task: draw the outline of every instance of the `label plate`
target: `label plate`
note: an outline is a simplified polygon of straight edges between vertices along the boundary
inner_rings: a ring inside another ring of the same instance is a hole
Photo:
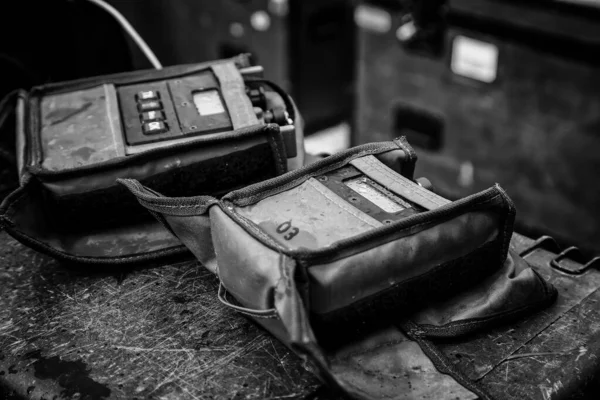
[[[463,36],[456,36],[453,42],[451,61],[451,69],[453,73],[487,83],[490,83],[496,80],[498,67],[498,47],[494,44]]]

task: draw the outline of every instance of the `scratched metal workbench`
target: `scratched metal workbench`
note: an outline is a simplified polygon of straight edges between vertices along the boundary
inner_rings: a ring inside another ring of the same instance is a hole
[[[193,262],[162,267],[100,273],[88,270],[84,266],[74,270],[21,245],[2,232],[0,236],[0,398],[73,399],[137,398],[176,399],[332,399],[332,395],[304,368],[300,360],[279,342],[245,318],[224,307],[216,298],[217,279]],[[467,375],[478,380],[494,394],[511,399],[535,398],[544,400],[562,398],[597,399],[600,367],[600,272],[571,278],[545,272],[562,293],[553,307],[523,321],[488,332],[461,343],[446,343],[441,347]],[[413,377],[406,375],[406,388],[400,389],[397,398],[410,398],[410,381]],[[548,256],[543,252],[533,252],[528,260],[534,264]],[[515,243],[517,247],[526,245],[530,240],[522,238]],[[356,361],[352,368],[369,368]]]
[[[51,399],[55,397],[90,399],[114,398],[253,398],[257,399],[302,397],[318,390],[319,383],[283,345],[248,320],[227,309],[216,299],[217,281],[212,274],[192,262],[158,268],[110,274],[65,269],[57,262],[19,244],[4,233],[0,235],[0,383],[22,397]]]

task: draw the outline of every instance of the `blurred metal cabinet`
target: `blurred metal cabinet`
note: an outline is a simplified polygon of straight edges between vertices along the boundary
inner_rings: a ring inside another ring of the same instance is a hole
[[[577,245],[586,250],[600,251],[600,56],[600,10],[582,2],[482,0],[449,0],[447,6],[439,9],[438,27],[420,21],[421,31],[415,35],[419,24],[410,23],[410,9],[405,1],[361,1],[355,12],[357,26],[358,78],[352,141],[356,144],[406,135],[418,152],[417,175],[429,177],[439,193],[450,198],[462,197],[490,186],[498,181],[516,203],[519,228],[525,231],[551,234],[567,244]]]
[[[251,52],[256,61],[265,68],[265,76],[292,93],[306,121],[308,131],[313,131],[336,123],[349,117],[352,106],[351,96],[354,61],[353,40],[352,2],[343,0],[170,0],[111,0],[112,4],[129,19],[155,52],[163,64],[168,65],[197,62],[227,57],[243,52]],[[149,64],[132,45],[136,68],[148,68]]]

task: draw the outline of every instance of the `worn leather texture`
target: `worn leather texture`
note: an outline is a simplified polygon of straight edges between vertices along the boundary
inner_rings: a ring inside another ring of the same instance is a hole
[[[267,247],[251,236],[246,234],[242,228],[227,216],[217,207],[212,207],[210,211],[213,241],[217,258],[218,274],[223,285],[229,292],[235,295],[236,299],[247,307],[255,309],[268,309],[273,307],[274,303],[273,291],[278,281],[281,277],[280,264],[281,254]]]
[[[204,194],[218,197],[232,190],[282,174],[290,168],[302,167],[304,159],[303,125],[302,118],[292,99],[279,89],[273,90],[284,104],[294,110],[289,112],[295,119],[296,157],[287,157],[285,139],[278,125],[259,123],[247,98],[252,115],[244,120],[240,107],[233,109],[232,93],[222,94],[225,102],[231,108],[234,131],[201,135],[188,142],[153,148],[132,155],[103,158],[93,165],[74,166],[70,164],[61,170],[44,168],[44,155],[41,132],[44,122],[39,119],[44,97],[97,88],[103,85],[127,85],[153,79],[170,79],[212,69],[222,82],[223,90],[235,86],[236,95],[243,94],[244,81],[231,59],[192,65],[169,67],[159,71],[140,71],[52,84],[34,88],[28,93],[19,93],[17,107],[17,156],[21,187],[0,204],[0,226],[22,243],[63,260],[101,265],[126,263],[131,264],[152,261],[163,262],[171,257],[190,256],[188,248],[193,248],[192,241],[185,239],[189,246],[185,247],[168,228],[154,220],[116,180],[120,178],[134,178],[169,196]],[[69,138],[76,137],[76,121],[80,122],[89,117],[84,113],[60,109],[45,123],[54,136],[60,136],[61,129],[68,129],[71,135],[63,141],[67,147]],[[206,241],[210,242],[210,230],[199,224],[186,227],[188,231],[205,231]],[[194,255],[210,266],[209,255],[192,250]],[[186,239],[185,227],[180,235]],[[75,120],[64,119],[72,115]]]
[[[9,234],[30,247],[63,260],[73,262],[109,264],[128,263],[133,254],[149,260],[183,256],[187,253],[187,249],[181,245],[180,241],[156,221],[151,219],[141,219],[129,224],[103,229],[99,228],[75,231],[65,230],[61,223],[60,215],[48,210],[43,201],[43,188],[29,175],[21,187],[9,195],[0,206],[0,221]]]
[[[420,310],[412,317],[413,321],[420,325],[430,325],[438,328],[447,327],[460,321],[464,321],[497,317],[528,304],[534,304],[546,298],[552,290],[543,279],[523,259],[511,251],[502,266],[493,274],[480,283],[469,288],[456,295],[431,304]]]
[[[240,215],[251,220],[282,245],[290,249],[316,249],[326,247],[338,241],[367,231],[373,228],[382,226],[382,223],[356,209],[322,185],[315,178],[310,178],[295,188],[264,199],[255,204],[236,209]],[[286,235],[278,235],[278,231],[285,228],[287,223],[292,225],[300,231],[290,239],[286,239]],[[278,216],[282,211],[292,214],[293,218],[283,217],[278,220]]]
[[[394,286],[410,280],[425,273],[432,271],[438,266],[476,251],[479,247],[498,238],[499,225],[497,216],[490,212],[473,212],[461,215],[443,224],[431,226],[417,234],[405,236],[357,254],[327,263],[313,265],[308,268],[311,290],[311,305],[313,312],[323,314],[345,307]],[[498,260],[501,254],[496,254]]]
[[[206,254],[210,245],[193,238],[193,231],[206,235],[206,224],[197,229],[198,217],[209,218],[217,267],[215,271],[228,295],[220,296],[221,301],[255,320],[307,360],[308,366],[333,388],[355,399],[472,398],[491,399],[482,389],[459,373],[429,343],[427,337],[453,337],[470,333],[534,311],[550,303],[556,296],[556,291],[531,269],[525,261],[509,249],[515,210],[508,197],[499,186],[454,202],[424,193],[417,184],[395,179],[401,173],[411,181],[415,155],[403,140],[362,146],[321,160],[309,166],[228,194],[220,200],[204,196],[174,199],[163,196],[134,181],[122,181],[143,205],[154,213],[196,253]],[[398,193],[411,192],[410,199],[421,197],[428,208],[406,218],[382,224],[324,188],[315,177],[350,164],[362,166],[361,173]],[[418,380],[410,374],[419,369]],[[397,183],[409,186],[403,190]]]
[[[453,399],[467,400],[477,399],[477,395],[459,384],[452,376],[440,372],[422,350],[417,342],[410,339],[398,328],[389,326],[344,346],[333,354],[330,361],[332,373],[340,379],[344,384],[363,398],[380,399],[403,399],[407,400],[422,399],[434,399],[438,400]]]

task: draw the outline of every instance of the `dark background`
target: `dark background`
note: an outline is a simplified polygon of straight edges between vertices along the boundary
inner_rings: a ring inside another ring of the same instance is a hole
[[[307,135],[345,121],[352,123],[352,145],[406,135],[421,156],[416,172],[430,178],[443,196],[457,199],[498,181],[517,202],[519,230],[532,236],[551,234],[564,244],[581,246],[588,256],[600,252],[599,188],[597,184],[600,117],[596,58],[600,51],[600,13],[590,2],[539,0],[518,1],[504,0],[371,0],[293,0],[283,1],[261,0],[110,0],[132,23],[165,66],[211,60],[249,51],[264,69],[266,77],[278,83],[293,95],[305,119]],[[0,14],[0,94],[41,84],[150,67],[146,59],[109,14],[84,0],[22,0],[7,2]],[[450,38],[458,32],[501,46],[498,81],[488,86],[449,74]],[[14,142],[12,118],[8,118],[0,137],[0,197],[16,182],[11,155]],[[355,23],[354,12],[367,4],[390,16],[391,25],[387,32],[376,34]],[[456,181],[456,171],[446,165],[471,160],[477,177],[485,175],[480,186],[461,188]],[[399,41],[394,30],[411,19],[418,30],[409,40]],[[252,26],[252,18],[258,11],[269,16],[269,28],[261,31]],[[503,103],[483,113],[476,105],[490,98]],[[557,134],[558,128],[573,123],[574,128]],[[437,166],[430,156],[446,160]]]

